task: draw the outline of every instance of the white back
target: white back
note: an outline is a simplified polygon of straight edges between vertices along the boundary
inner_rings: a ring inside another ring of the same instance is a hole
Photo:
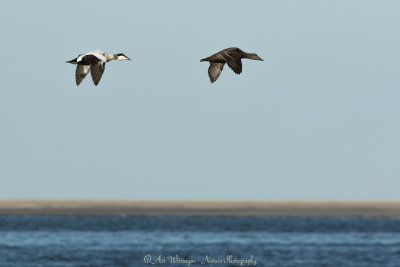
[[[101,50],[94,50],[96,51],[89,52],[86,54],[84,55],[93,55],[100,59],[101,61],[106,62],[107,62],[107,60],[104,54],[105,54],[105,52]]]

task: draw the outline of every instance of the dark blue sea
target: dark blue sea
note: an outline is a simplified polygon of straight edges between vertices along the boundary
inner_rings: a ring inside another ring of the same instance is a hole
[[[8,216],[2,215],[0,219],[0,266],[50,266],[54,267],[59,266],[336,266],[400,266],[400,220],[391,218],[344,218],[310,217],[221,217],[171,216],[163,217],[131,216]]]

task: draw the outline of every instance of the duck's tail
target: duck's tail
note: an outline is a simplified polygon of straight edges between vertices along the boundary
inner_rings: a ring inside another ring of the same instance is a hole
[[[66,61],[66,63],[77,64],[77,58],[73,59],[69,61]]]

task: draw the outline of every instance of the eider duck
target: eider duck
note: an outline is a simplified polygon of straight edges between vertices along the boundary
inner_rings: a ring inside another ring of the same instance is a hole
[[[82,54],[76,58],[66,62],[66,63],[77,64],[76,73],[76,84],[79,85],[86,76],[90,70],[91,74],[94,84],[97,86],[103,74],[105,67],[105,63],[112,60],[129,60],[131,59],[121,53],[119,54],[109,54],[104,52],[100,50],[96,50],[82,55]]]
[[[200,62],[205,61],[209,61],[210,65],[208,70],[208,74],[211,82],[212,83],[216,81],[220,75],[226,62],[228,65],[236,74],[240,74],[242,71],[242,65],[241,58],[246,58],[255,60],[259,60],[263,61],[264,60],[254,53],[247,53],[236,47],[231,47],[233,48],[228,48],[206,58],[200,60]]]

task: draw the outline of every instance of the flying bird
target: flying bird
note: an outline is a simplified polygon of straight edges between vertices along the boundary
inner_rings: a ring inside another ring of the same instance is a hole
[[[236,47],[231,47],[233,48],[228,48],[210,56],[206,58],[200,60],[200,62],[205,61],[209,61],[210,65],[208,69],[208,73],[211,83],[213,83],[217,80],[221,73],[223,69],[225,63],[227,63],[230,68],[237,74],[240,74],[242,71],[242,65],[241,58],[244,58],[263,61],[264,60],[254,53],[247,53]]]
[[[104,52],[100,50],[96,50],[82,55],[82,54],[76,58],[65,62],[67,63],[76,64],[77,66],[75,76],[76,80],[76,84],[79,85],[83,80],[90,71],[94,84],[97,86],[104,72],[105,67],[105,63],[114,60],[132,60],[120,52],[120,54],[109,54]]]

